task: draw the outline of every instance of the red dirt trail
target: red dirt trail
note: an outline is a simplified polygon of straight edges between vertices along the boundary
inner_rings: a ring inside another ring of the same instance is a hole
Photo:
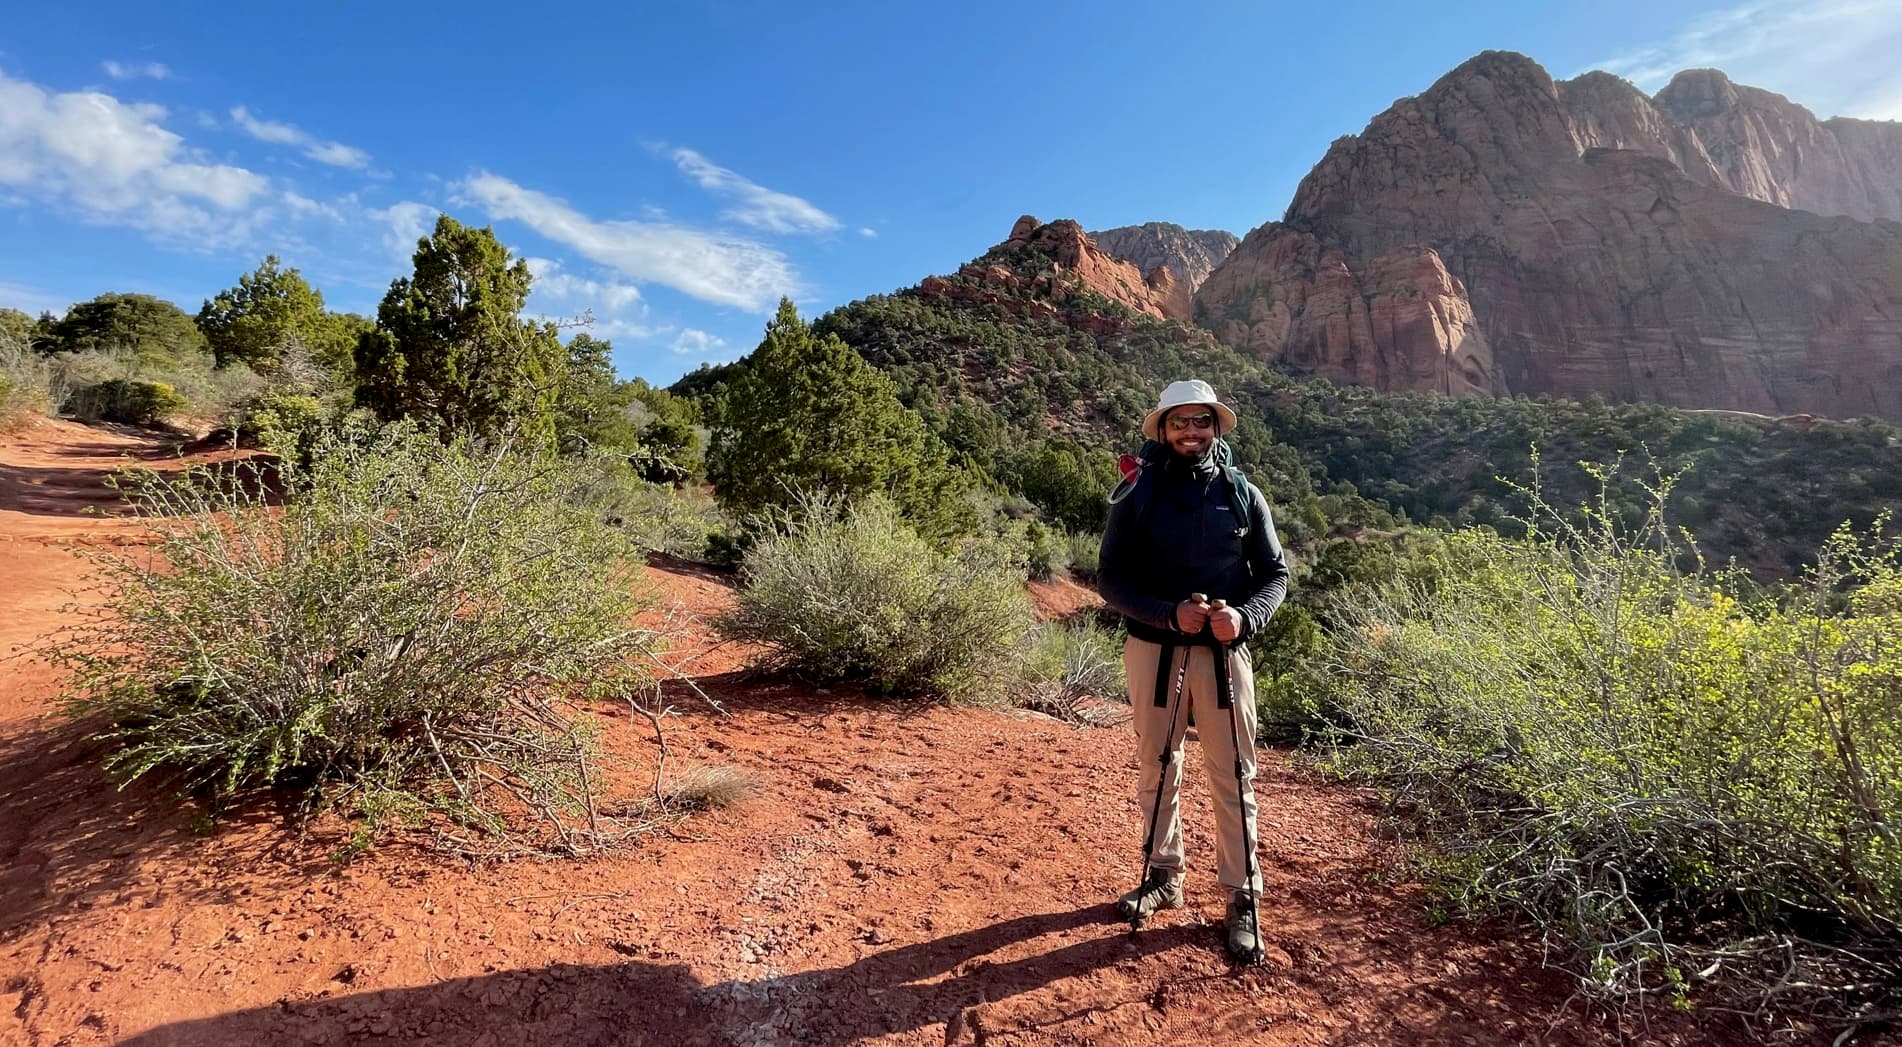
[[[342,866],[330,861],[348,828],[328,823],[301,840],[272,810],[229,816],[204,832],[194,807],[141,784],[115,791],[80,731],[48,713],[60,680],[33,649],[62,620],[85,565],[72,552],[91,542],[138,542],[139,520],[83,513],[116,510],[104,476],[129,461],[160,464],[152,437],[54,422],[0,442],[0,652],[20,651],[0,664],[0,1044],[719,1044],[1589,1044],[1617,1042],[1616,1029],[1586,1016],[1522,930],[1429,922],[1427,893],[1404,880],[1374,837],[1369,800],[1266,752],[1259,781],[1267,963],[1239,970],[1223,959],[1206,790],[1193,754],[1186,815],[1192,867],[1188,908],[1160,916],[1133,939],[1107,905],[1139,872],[1134,743],[1127,727],[1077,728],[1031,714],[899,704],[741,676],[741,651],[713,648],[696,681],[727,708],[722,717],[680,693],[668,736],[680,766],[724,763],[756,772],[760,795],[733,810],[701,815],[607,857],[464,866],[398,840]],[[731,600],[726,580],[684,568],[649,572],[664,600],[697,617]],[[651,769],[652,737],[622,719],[605,738],[610,749]],[[1652,1029],[1648,1042],[1723,1042],[1721,1031]],[[1060,590],[1043,599],[1074,606],[1077,594]]]

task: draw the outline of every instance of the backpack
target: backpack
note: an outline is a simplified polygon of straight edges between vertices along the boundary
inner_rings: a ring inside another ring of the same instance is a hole
[[[1137,525],[1145,529],[1151,506],[1148,487],[1142,483],[1149,467],[1159,464],[1168,452],[1167,445],[1160,440],[1146,439],[1136,455],[1120,454],[1118,464],[1123,478],[1113,488],[1107,501],[1115,506],[1141,488],[1144,493],[1137,506]],[[1234,462],[1233,450],[1226,440],[1218,437],[1215,441],[1213,452],[1215,463],[1226,484],[1231,510],[1238,525],[1235,536],[1246,538],[1251,522],[1247,477]]]

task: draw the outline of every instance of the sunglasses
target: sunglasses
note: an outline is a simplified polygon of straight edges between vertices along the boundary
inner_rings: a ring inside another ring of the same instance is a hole
[[[1171,415],[1167,420],[1167,428],[1173,432],[1181,432],[1186,431],[1192,427],[1198,429],[1212,429],[1216,420],[1212,413],[1205,412],[1192,415]]]

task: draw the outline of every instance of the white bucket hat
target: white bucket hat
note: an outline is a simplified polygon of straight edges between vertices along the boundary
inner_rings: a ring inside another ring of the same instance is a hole
[[[1237,416],[1233,410],[1219,401],[1211,386],[1199,379],[1171,382],[1162,393],[1157,407],[1145,417],[1142,426],[1143,435],[1150,439],[1160,439],[1159,425],[1164,415],[1175,407],[1204,404],[1212,406],[1218,418],[1220,435],[1231,432],[1237,424]]]

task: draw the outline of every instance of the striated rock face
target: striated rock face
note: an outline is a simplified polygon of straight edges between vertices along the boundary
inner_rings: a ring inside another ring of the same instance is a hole
[[[1431,247],[1405,246],[1386,251],[1361,270],[1351,266],[1341,250],[1325,247],[1316,237],[1276,224],[1254,231],[1233,264],[1220,270],[1221,285],[1260,288],[1259,293],[1236,299],[1245,303],[1246,313],[1229,317],[1216,331],[1225,342],[1342,380],[1389,389],[1484,395],[1494,392],[1493,355],[1476,323],[1466,291]]]
[[[1706,69],[1681,72],[1654,98],[1656,107],[1696,134],[1705,148],[1723,186],[1745,196],[1788,207],[1867,220],[1879,218],[1902,219],[1902,123],[1838,118],[1820,122],[1808,109],[1770,91],[1732,83],[1721,71]]]
[[[1145,277],[1145,284],[1153,301],[1165,317],[1187,322],[1193,318],[1193,301],[1191,288],[1187,283],[1178,281],[1172,269],[1166,265],[1157,265]]]
[[[1418,98],[1402,99],[1358,136],[1340,139],[1302,183],[1284,221],[1255,229],[1194,297],[1198,319],[1228,343],[1341,379],[1389,388],[1460,393],[1591,395],[1778,414],[1902,416],[1902,223],[1860,221],[1774,206],[1753,196],[1841,182],[1809,178],[1807,161],[1785,175],[1773,163],[1743,164],[1696,128],[1687,85],[1667,107],[1613,77],[1595,73],[1561,85],[1522,56],[1488,52],[1458,68]],[[1735,116],[1744,104],[1719,99],[1706,108]],[[1749,175],[1757,191],[1742,196],[1728,184]],[[1873,208],[1882,198],[1873,188],[1861,199]]]
[[[1152,316],[1187,321],[1193,316],[1193,305],[1187,287],[1182,287],[1165,271],[1151,270],[1147,277],[1140,268],[1103,251],[1077,222],[1065,218],[1043,225],[1027,214],[1016,221],[1009,237],[990,254],[1029,250],[1052,261],[1059,277],[1072,277],[1085,288]],[[964,267],[980,266],[981,261]]]
[[[1174,279],[1192,294],[1214,268],[1232,252],[1240,241],[1234,234],[1221,230],[1189,230],[1171,223],[1151,222],[1140,225],[1119,227],[1090,234],[1101,249],[1114,257],[1132,263],[1145,273],[1151,273],[1160,265],[1172,269]]]

